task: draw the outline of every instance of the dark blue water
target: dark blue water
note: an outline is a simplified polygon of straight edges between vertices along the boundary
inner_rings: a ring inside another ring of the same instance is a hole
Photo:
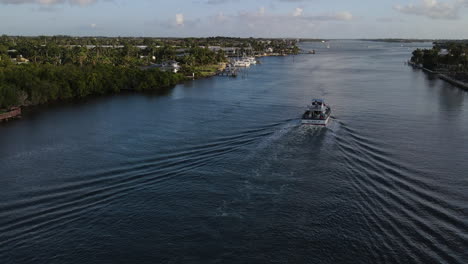
[[[355,41],[334,41],[328,50],[322,43],[304,44],[304,48],[319,50],[317,55],[263,58],[261,65],[254,66],[236,79],[220,77],[197,81],[178,86],[167,96],[128,94],[90,99],[83,102],[42,108],[26,115],[20,120],[0,125],[0,263],[341,263],[468,263],[468,93],[438,79],[404,65],[414,47],[428,44],[401,45]],[[311,97],[324,97],[333,108],[333,121],[327,129],[317,129],[299,126],[299,118]]]

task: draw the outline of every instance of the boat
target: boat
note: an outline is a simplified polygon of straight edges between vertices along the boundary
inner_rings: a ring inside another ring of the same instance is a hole
[[[250,67],[251,64],[249,60],[235,60],[233,64],[234,67]]]
[[[305,112],[302,117],[302,124],[306,125],[321,126],[326,126],[329,122],[331,114],[331,110],[330,106],[325,103],[323,99],[313,99]]]
[[[251,65],[257,64],[257,62],[256,58],[252,56],[253,57],[245,57],[244,60],[249,61]]]

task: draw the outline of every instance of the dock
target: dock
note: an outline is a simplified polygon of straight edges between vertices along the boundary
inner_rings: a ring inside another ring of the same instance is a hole
[[[299,54],[316,54],[316,51],[314,50],[307,50],[301,49],[299,52]]]
[[[16,107],[9,110],[8,112],[0,113],[0,122],[5,121],[6,121],[17,118],[21,117],[21,114],[22,112],[20,107]]]
[[[238,73],[238,69],[237,68],[233,68],[229,67],[231,68],[226,68],[222,70],[220,70],[215,74],[219,76],[232,77],[237,77]]]

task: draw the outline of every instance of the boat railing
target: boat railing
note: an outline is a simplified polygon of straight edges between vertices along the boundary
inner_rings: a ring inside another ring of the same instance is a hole
[[[309,108],[310,111],[322,111],[324,110],[323,105],[310,105]]]

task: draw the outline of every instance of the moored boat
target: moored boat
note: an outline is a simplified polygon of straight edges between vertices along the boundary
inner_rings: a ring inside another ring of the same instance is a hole
[[[233,64],[234,67],[250,67],[251,64],[249,60],[235,60]]]
[[[313,99],[311,103],[308,107],[305,113],[303,114],[301,123],[305,125],[324,126],[326,126],[329,122],[331,114],[331,108],[321,99]]]
[[[257,64],[256,58],[252,56],[250,57],[245,57],[244,60],[249,61],[251,65]]]

